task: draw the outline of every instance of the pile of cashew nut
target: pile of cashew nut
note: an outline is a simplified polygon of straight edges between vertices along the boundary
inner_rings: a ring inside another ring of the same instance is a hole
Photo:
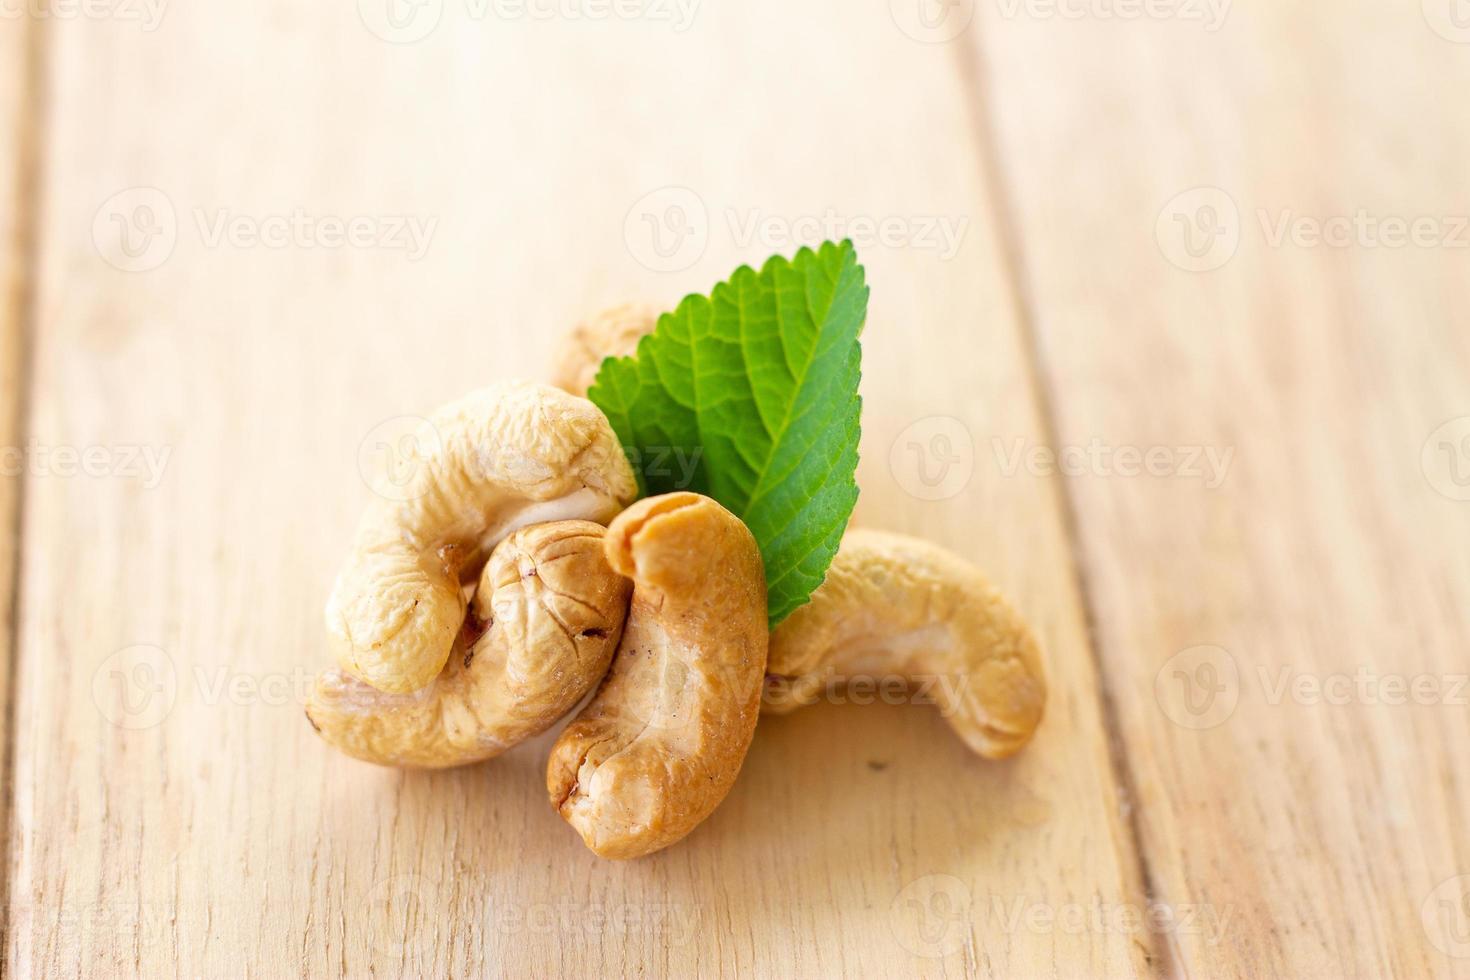
[[[711,498],[685,491],[638,500],[635,476],[605,416],[583,396],[604,356],[629,354],[657,320],[652,308],[628,304],[580,325],[565,342],[555,370],[556,387],[514,382],[489,387],[438,410],[407,492],[369,506],[326,607],[328,632],[337,667],[320,674],[308,699],[306,715],[322,738],[352,757],[390,766],[447,767],[487,760],[548,729],[600,686],[555,742],[546,768],[549,801],[598,856],[621,859],[650,854],[682,839],[715,810],[738,776],[761,712],[784,715],[854,675],[935,680],[940,709],[964,742],[983,758],[1004,758],[1022,749],[1040,722],[1047,694],[1039,649],[1028,625],[972,565],[936,546],[910,537],[857,528],[849,529],[820,589],[773,631],[768,630],[766,582],[757,543],[740,519]]]

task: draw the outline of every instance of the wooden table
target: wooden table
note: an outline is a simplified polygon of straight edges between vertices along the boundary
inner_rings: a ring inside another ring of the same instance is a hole
[[[1018,0],[643,3],[630,6],[430,0],[391,19],[382,3],[198,3],[81,9],[51,1],[43,16],[0,18],[0,445],[11,448],[0,484],[7,830],[5,959],[13,976],[519,976],[1470,977],[1470,230],[1470,34],[1450,1],[1150,5]],[[971,757],[931,708],[831,703],[762,723],[738,785],[718,813],[682,845],[630,865],[596,860],[545,802],[545,737],[485,766],[437,774],[382,771],[329,752],[301,718],[301,690],[326,659],[320,610],[380,456],[408,417],[497,377],[542,377],[553,340],[582,314],[632,296],[668,303],[798,242],[854,237],[871,282],[859,521],[942,541],[987,568],[1039,627],[1048,653],[1053,700],[1035,744],[1003,765]]]

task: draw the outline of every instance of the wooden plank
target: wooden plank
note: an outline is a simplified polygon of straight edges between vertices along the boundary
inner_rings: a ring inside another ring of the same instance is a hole
[[[1080,933],[1057,913],[1136,904],[1135,859],[1112,783],[1093,670],[1054,484],[998,479],[981,454],[992,433],[1042,437],[1013,302],[1003,277],[966,95],[952,58],[842,4],[701,5],[693,24],[475,19],[457,5],[417,44],[382,44],[347,5],[176,6],[153,34],[118,24],[56,31],[34,430],[46,444],[148,449],[163,471],[48,482],[29,510],[22,609],[13,903],[32,914],[14,928],[9,964],[16,974],[266,975],[1139,975],[1151,940],[1121,929]],[[990,765],[968,755],[931,709],[826,705],[762,725],[738,787],[714,818],[684,845],[632,865],[598,862],[552,812],[542,790],[547,738],[478,769],[432,774],[381,771],[329,753],[300,717],[299,689],[326,660],[320,609],[368,490],[358,459],[398,432],[392,421],[502,376],[543,374],[555,336],[597,306],[640,294],[667,303],[790,244],[781,229],[827,212],[889,221],[899,244],[861,245],[874,295],[868,338],[862,521],[940,539],[982,563],[1036,621],[1051,656],[1052,711],[1035,745],[1016,761]],[[252,226],[299,208],[307,216],[412,216],[434,232],[422,257],[384,248],[268,247],[212,235],[222,217]],[[940,217],[962,232],[951,250],[937,231]]]
[[[17,457],[24,441],[24,411],[29,381],[25,367],[28,346],[25,337],[30,297],[26,260],[31,247],[32,218],[30,197],[38,119],[28,86],[32,67],[30,53],[32,22],[22,19],[0,25],[0,198],[6,202],[0,209],[0,394],[0,528],[0,705],[6,706],[0,737],[0,756],[4,766],[0,784],[0,825],[8,846],[11,840],[11,730],[9,722],[15,648],[16,571],[20,544],[18,538],[22,460]],[[0,880],[10,871],[8,859]],[[0,929],[7,919],[0,915]]]
[[[1223,935],[1180,929],[1165,949],[1185,976],[1469,976],[1470,788],[1463,757],[1470,735],[1464,681],[1470,625],[1470,468],[1466,251],[1470,130],[1461,99],[1470,77],[1470,34],[1453,31],[1449,3],[1395,6],[1359,1],[1331,5],[1239,4],[1217,32],[1181,18],[1186,5],[1155,5],[1165,19],[1108,20],[1099,7],[1071,22],[1027,3],[984,12],[970,38],[984,62],[979,94],[990,107],[1018,252],[1063,445],[1156,448],[1157,475],[1127,475],[1138,459],[1094,456],[1068,481],[1109,688],[1118,706],[1124,763],[1137,792],[1144,855],[1156,900],[1226,918]],[[1176,447],[1235,453],[1228,467],[1184,458]],[[1312,240],[1313,222],[1340,241]],[[1417,218],[1422,241],[1403,243]]]

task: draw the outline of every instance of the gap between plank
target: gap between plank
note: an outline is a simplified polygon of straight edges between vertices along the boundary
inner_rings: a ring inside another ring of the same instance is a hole
[[[10,192],[15,224],[13,239],[9,244],[15,263],[3,310],[4,328],[12,333],[6,345],[15,358],[16,385],[12,394],[13,435],[19,444],[30,430],[34,382],[36,295],[44,133],[47,113],[46,94],[46,36],[40,19],[28,15],[23,19],[22,62],[18,73],[22,89],[13,137],[16,154],[16,176]],[[12,543],[10,593],[4,600],[8,605],[8,645],[4,662],[6,699],[3,709],[3,749],[0,753],[0,840],[5,848],[0,863],[0,976],[8,973],[12,922],[11,869],[15,860],[14,783],[20,644],[19,639],[25,523],[28,483],[23,474],[16,478],[15,493],[7,520]]]
[[[1052,447],[1060,446],[1054,387],[1044,365],[1035,304],[1024,273],[1022,234],[1012,204],[1011,187],[1004,177],[986,75],[978,49],[980,41],[963,35],[956,43],[960,73],[984,170],[988,198],[995,216],[1004,279],[1009,284],[1022,337],[1022,355],[1044,437]],[[1128,844],[1133,851],[1131,891],[1142,894],[1145,910],[1160,900],[1158,885],[1144,846],[1135,776],[1128,761],[1118,706],[1101,654],[1093,595],[1086,567],[1076,500],[1068,479],[1058,478],[1062,527],[1071,563],[1071,577],[1082,607],[1088,652],[1096,675],[1112,779],[1124,816]],[[1146,958],[1159,977],[1188,976],[1181,957],[1176,956],[1171,939],[1151,935],[1143,945]]]

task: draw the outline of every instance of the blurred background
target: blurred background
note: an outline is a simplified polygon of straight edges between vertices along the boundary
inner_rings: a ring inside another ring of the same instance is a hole
[[[1469,6],[1462,0],[1288,4],[1250,0],[369,0],[234,5],[193,0],[0,0],[0,609],[4,609],[4,958],[12,975],[1436,976],[1470,976],[1470,359]],[[435,774],[379,770],[329,752],[300,716],[305,687],[327,660],[320,611],[353,528],[419,414],[500,377],[544,378],[555,342],[579,319],[625,299],[672,305],[749,263],[842,237],[853,240],[870,279],[858,522],[933,538],[981,565],[1035,623],[1047,649],[1053,699],[1037,741],[1006,764],[972,757],[930,706],[833,702],[762,723],[737,787],[716,815],[680,846],[631,865],[597,861],[545,803],[546,737],[483,766]]]

